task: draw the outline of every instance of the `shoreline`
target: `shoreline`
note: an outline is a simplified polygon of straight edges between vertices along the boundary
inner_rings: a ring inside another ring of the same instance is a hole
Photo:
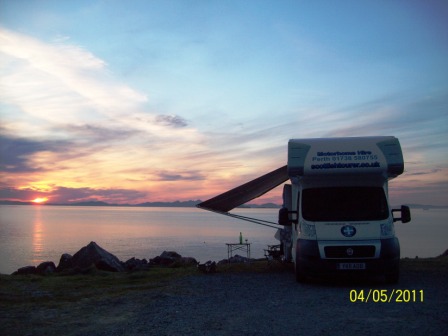
[[[46,275],[68,270],[72,273],[82,273],[83,269],[89,268],[93,266],[101,270],[117,272],[143,270],[144,271],[154,266],[184,266],[199,265],[200,263],[196,257],[189,256],[185,257],[174,251],[170,250],[165,250],[160,255],[148,260],[144,258],[140,259],[133,257],[126,261],[122,261],[113,254],[107,251],[92,241],[77,252],[73,256],[67,253],[63,253],[59,259],[59,263],[56,267],[56,261],[45,261],[36,266],[30,265],[20,267],[9,275],[26,274],[35,274]],[[259,258],[247,258],[236,254],[230,259],[225,258],[218,261],[214,260],[208,260],[202,264],[213,262],[217,264],[230,263],[242,263],[265,260],[265,257]],[[438,256],[421,258],[417,256],[413,258],[407,257],[400,258],[400,261],[407,260],[430,260],[442,257],[448,257],[448,248]],[[8,275],[5,273],[0,273],[0,275]],[[73,272],[72,268],[78,269]]]

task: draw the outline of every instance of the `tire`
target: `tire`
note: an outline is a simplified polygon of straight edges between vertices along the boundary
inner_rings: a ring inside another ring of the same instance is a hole
[[[295,264],[295,273],[296,281],[299,283],[305,283],[307,278],[303,270],[299,264],[296,257]]]

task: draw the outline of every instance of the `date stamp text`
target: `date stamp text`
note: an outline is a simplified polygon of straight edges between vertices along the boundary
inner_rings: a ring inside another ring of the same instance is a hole
[[[411,290],[407,289],[370,289],[366,290],[362,289],[357,290],[355,289],[351,289],[349,295],[350,302],[362,302],[387,303],[394,302],[399,303],[420,302],[424,302],[424,290],[422,289],[418,290],[414,289]]]

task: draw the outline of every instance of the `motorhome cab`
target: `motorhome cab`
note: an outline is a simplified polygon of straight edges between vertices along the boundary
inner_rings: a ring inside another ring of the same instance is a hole
[[[289,141],[287,171],[291,183],[285,185],[283,195],[284,205],[279,214],[279,221],[290,234],[289,244],[284,242],[285,255],[290,257],[294,263],[297,282],[301,282],[309,276],[337,272],[349,272],[377,274],[384,275],[387,282],[394,283],[399,279],[400,246],[394,230],[394,222],[400,220],[405,223],[410,221],[409,207],[403,206],[398,210],[391,210],[388,197],[388,181],[403,173],[404,167],[403,157],[399,141],[393,136],[376,137],[309,139],[293,139]],[[402,212],[400,218],[393,218],[394,211]]]

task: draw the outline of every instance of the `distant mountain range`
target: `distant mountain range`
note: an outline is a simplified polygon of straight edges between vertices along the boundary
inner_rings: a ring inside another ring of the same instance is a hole
[[[161,202],[148,202],[137,204],[113,204],[100,201],[74,202],[76,203],[51,203],[39,204],[41,205],[64,206],[101,206],[124,207],[194,207],[198,204],[202,202],[201,200],[191,200],[187,201]],[[239,208],[280,208],[281,206],[277,204],[273,203],[267,203],[263,204],[245,204],[240,206]],[[413,204],[407,204],[410,208],[427,210],[434,209],[444,209],[448,208],[448,205],[442,206],[431,205]],[[11,201],[5,200],[0,200],[0,205],[38,205],[32,202]],[[393,209],[397,209],[401,206],[392,206]]]
[[[448,208],[448,205],[440,206],[431,205],[413,204],[405,204],[407,205],[411,208],[416,209],[430,210],[431,209],[444,209]],[[398,208],[400,207],[395,207]]]
[[[102,206],[125,207],[194,207],[198,204],[202,202],[201,200],[191,200],[187,201],[161,202],[148,202],[137,204],[112,204],[100,201],[75,202],[73,203],[52,203],[38,204],[41,205],[64,206]],[[239,207],[243,208],[280,208],[280,205],[272,203],[260,204],[262,205],[254,204],[246,204]],[[0,200],[0,205],[37,205],[36,203],[30,202],[13,201],[5,200]]]

